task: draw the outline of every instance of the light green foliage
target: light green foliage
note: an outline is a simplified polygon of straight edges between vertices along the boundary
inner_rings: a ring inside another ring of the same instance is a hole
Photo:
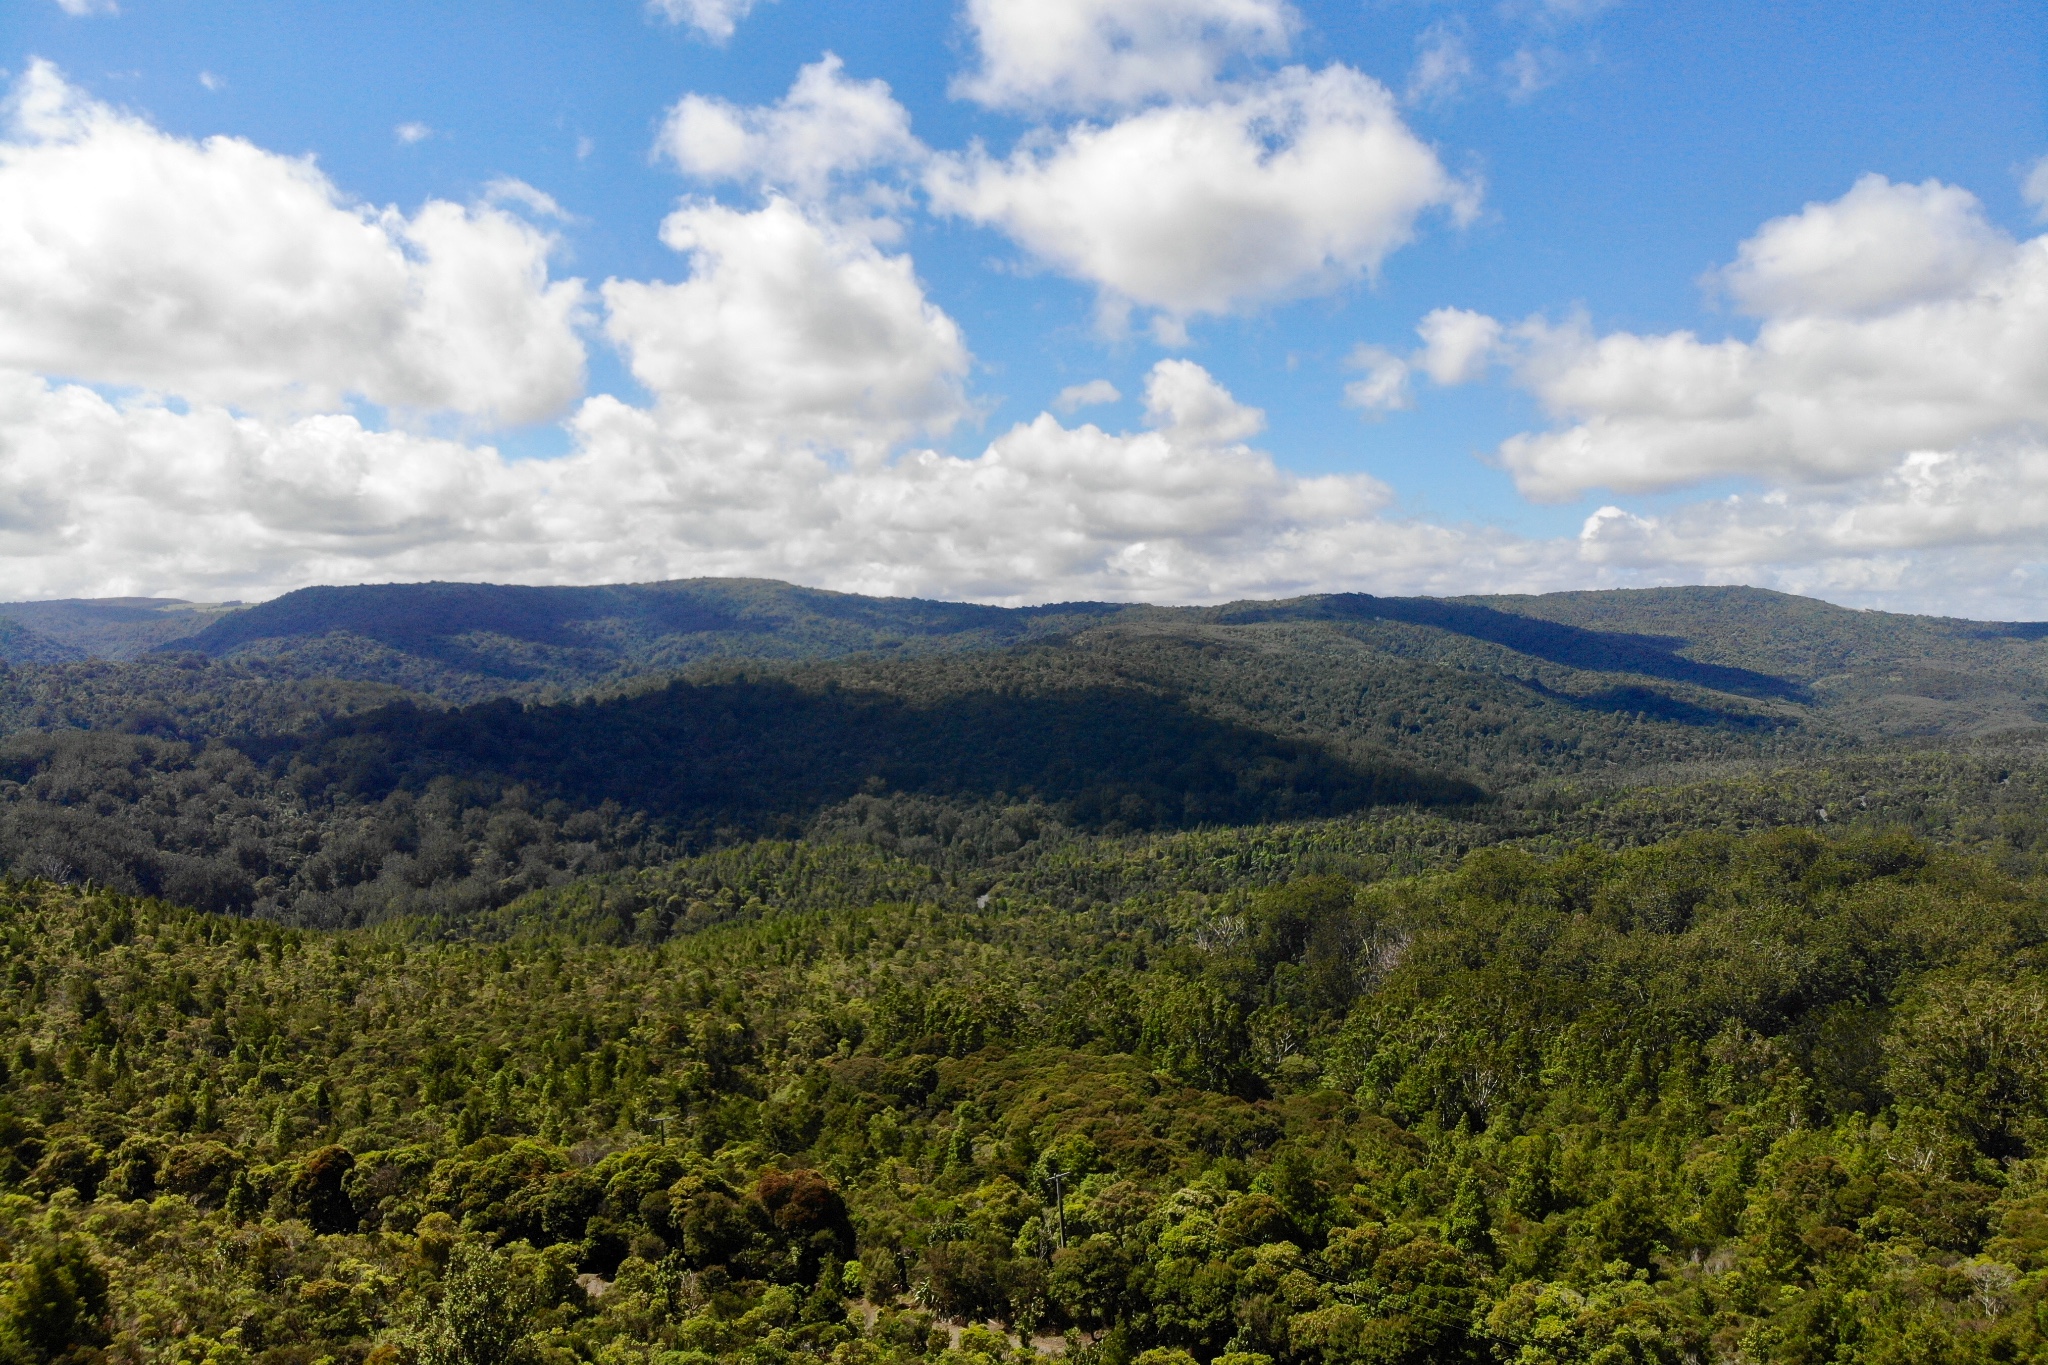
[[[1104,1363],[1575,1362],[2014,1360],[2040,1358],[2048,1263],[2043,993],[2048,901],[1991,861],[1892,835],[1702,834],[1626,851],[1485,849],[1440,874],[1376,880],[1339,830],[1088,844],[979,892],[880,853],[772,844],[561,894],[507,913],[485,938],[446,938],[428,924],[314,933],[36,883],[1,890],[0,1173],[0,1346],[18,1361],[538,1361],[1011,1362],[1024,1330]]]

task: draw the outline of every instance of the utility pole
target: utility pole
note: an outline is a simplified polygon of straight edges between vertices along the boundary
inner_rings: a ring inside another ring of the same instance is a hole
[[[1058,1247],[1063,1250],[1067,1245],[1067,1236],[1064,1212],[1064,1195],[1063,1182],[1069,1176],[1065,1173],[1055,1171],[1048,1174],[1054,1185],[1055,1200],[1057,1209]]]

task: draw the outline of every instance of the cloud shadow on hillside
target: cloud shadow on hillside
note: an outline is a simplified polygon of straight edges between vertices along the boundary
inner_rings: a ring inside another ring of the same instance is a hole
[[[589,809],[611,802],[677,834],[703,839],[798,830],[817,812],[863,791],[891,790],[969,799],[1043,799],[1080,827],[1112,831],[1320,818],[1393,804],[1456,805],[1484,799],[1478,787],[1394,762],[1362,764],[1309,743],[1198,715],[1175,700],[1132,689],[1097,687],[1036,694],[977,692],[917,701],[835,688],[805,689],[777,679],[698,684],[679,682],[656,691],[601,702],[527,707],[501,700],[444,712],[400,705],[336,723],[289,753],[269,752],[308,798],[379,799],[397,789],[423,790],[437,778],[526,787],[540,798]]]
[[[1331,594],[1296,603],[1232,608],[1217,618],[1227,624],[1290,619],[1385,621],[1428,627],[1501,646],[1552,663],[1592,671],[1629,673],[1753,697],[1807,701],[1807,689],[1796,681],[1748,669],[1698,662],[1679,653],[1691,643],[1681,638],[1586,629],[1463,602],[1429,598],[1385,598],[1362,594]]]

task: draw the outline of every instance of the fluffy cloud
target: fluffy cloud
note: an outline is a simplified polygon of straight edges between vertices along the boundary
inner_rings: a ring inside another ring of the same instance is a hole
[[[1385,489],[1367,478],[1299,479],[1240,441],[1263,422],[1190,362],[1165,361],[1149,375],[1145,397],[1150,430],[1115,435],[1090,425],[1069,428],[1046,414],[999,436],[975,459],[914,452],[884,466],[834,471],[822,464],[781,463],[754,471],[746,498],[723,497],[718,516],[690,529],[690,539],[723,541],[722,557],[734,570],[770,559],[785,573],[884,591],[934,591],[980,598],[1081,594],[1211,596],[1235,586],[1244,573],[1263,577],[1277,537],[1360,529],[1386,500]],[[592,405],[585,432],[591,457],[640,468],[661,466],[685,447],[686,434],[665,426],[663,415]],[[693,499],[660,515],[700,515]]]
[[[1200,365],[1180,358],[1159,361],[1149,374],[1144,398],[1148,421],[1170,439],[1193,449],[1246,441],[1266,428],[1264,412],[1241,404]]]
[[[401,577],[439,564],[423,547],[460,542],[478,570],[491,564],[495,539],[531,539],[532,499],[517,496],[530,472],[460,443],[365,430],[354,417],[330,415],[291,420],[242,415],[204,404],[180,412],[146,399],[117,404],[85,388],[0,371],[0,560],[19,593],[32,596],[153,591],[153,584],[176,584],[189,593],[247,585]]]
[[[1868,174],[1837,202],[1809,204],[1801,213],[1772,220],[1739,248],[1736,260],[1720,276],[1743,311],[1758,317],[1860,318],[1890,312],[1914,304],[1958,296],[2007,265],[2016,249],[2012,240],[1985,220],[1980,205],[1967,191],[1932,181],[1918,185],[1896,184]]]
[[[1265,422],[1192,361],[1164,360],[1147,375],[1141,430],[1117,432],[1042,416],[1004,432],[971,458],[901,447],[920,432],[943,432],[966,415],[969,356],[955,324],[926,298],[908,258],[882,249],[871,232],[775,191],[754,211],[685,200],[661,231],[688,266],[679,283],[610,280],[604,287],[605,327],[652,401],[589,398],[567,420],[572,452],[555,460],[510,460],[488,446],[373,429],[350,413],[305,413],[349,396],[503,416],[559,404],[568,392],[504,338],[538,350],[566,336],[575,375],[582,357],[569,330],[582,289],[545,279],[546,236],[496,206],[513,202],[544,218],[560,210],[530,186],[494,185],[477,208],[432,203],[410,219],[347,205],[312,167],[231,139],[185,143],[81,98],[44,68],[19,91],[0,184],[0,573],[32,596],[133,591],[250,595],[310,582],[441,577],[566,582],[759,573],[858,589],[1014,600],[1077,595],[1195,599],[1330,586],[1498,583],[1530,554],[1507,538],[1416,525],[1386,516],[1387,489],[1365,476],[1301,477],[1248,444]],[[822,184],[846,159],[791,132],[802,106],[876,94],[821,63],[778,110],[734,120],[791,186]],[[68,372],[129,390],[115,395],[47,377]],[[1115,388],[1097,383],[1068,396],[1073,402],[1114,400]]]
[[[1147,428],[1122,433],[1040,417],[1004,432],[972,459],[920,452],[868,464],[710,429],[688,408],[589,399],[570,422],[576,449],[562,460],[506,460],[491,449],[365,429],[348,415],[269,420],[200,406],[182,412],[141,398],[118,404],[85,388],[0,373],[0,572],[25,596],[139,592],[246,597],[306,583],[438,578],[575,583],[719,574],[775,576],[854,590],[1014,601],[1102,598],[1197,601],[1339,589],[1433,593],[1709,581],[1755,583],[1904,609],[1969,610],[1986,616],[2038,616],[2048,583],[2040,529],[2048,524],[2048,450],[2025,445],[1968,456],[1918,453],[1867,480],[1798,498],[1773,493],[1696,503],[1655,517],[1603,508],[1576,541],[1527,541],[1502,532],[1428,524],[1388,515],[1389,491],[1369,478],[1295,476],[1242,440],[1260,421],[1195,365],[1169,360],[1147,377]]]
[[[2048,221],[2048,156],[2044,156],[2031,166],[2022,182],[2022,198],[2035,210],[2037,220]]]
[[[1271,300],[1328,289],[1374,271],[1386,254],[1410,239],[1418,216],[1431,207],[1460,203],[1466,192],[1400,118],[1385,88],[1347,67],[1311,72],[1297,68],[1206,102],[1153,108],[1106,126],[1084,124],[1027,141],[1003,161],[979,152],[936,159],[925,183],[936,209],[999,227],[1036,256],[1068,274],[1095,282],[1111,295],[1176,316],[1235,311]]]
[[[1515,334],[1521,378],[1564,423],[1559,429],[1515,437],[1501,447],[1501,459],[1525,493],[1564,499],[1594,487],[1647,492],[1725,475],[1752,475],[1789,486],[1883,476],[1911,451],[1960,451],[2021,437],[2048,424],[2048,236],[2017,243],[1986,222],[1975,199],[1940,184],[1897,185],[1869,176],[1841,199],[1765,225],[1720,278],[1742,306],[1762,316],[1754,339],[1703,340],[1693,333],[1593,335],[1584,325],[1524,324]]]
[[[37,61],[17,84],[8,103],[9,136],[0,143],[0,366],[168,391],[196,400],[266,409],[332,409],[352,397],[399,409],[454,411],[497,422],[529,422],[559,413],[581,390],[585,354],[574,330],[585,297],[581,282],[548,280],[552,238],[501,208],[430,201],[412,217],[347,203],[310,161],[277,156],[236,138],[183,141],[81,95],[48,64]]]
[[[1382,347],[1360,344],[1347,359],[1347,367],[1362,372],[1361,377],[1344,386],[1345,402],[1373,414],[1407,409],[1413,406],[1409,364],[1399,356]]]
[[[2041,535],[2048,527],[2048,445],[2020,440],[1970,452],[1912,451],[1866,478],[1818,489],[1742,494],[1682,506],[1661,516],[1631,514],[1614,507],[1604,507],[1589,518],[1581,538],[1600,560],[1637,567],[1687,565],[1723,570],[1740,566],[1832,561],[1942,549],[2017,547],[2033,558],[2043,558]]]
[[[1363,377],[1346,388],[1349,401],[1374,411],[1406,406],[1415,372],[1443,385],[1470,382],[1501,360],[1562,419],[1558,428],[1510,438],[1499,457],[1526,493],[1563,499],[1603,485],[1624,492],[1663,491],[1714,477],[1749,476],[1758,489],[1645,510],[1605,505],[1588,517],[1574,547],[1525,541],[1532,578],[1568,563],[1579,581],[1615,585],[1741,581],[1896,609],[2038,617],[2048,602],[2048,324],[2048,236],[2017,242],[1988,223],[1975,199],[1955,187],[1863,178],[1843,197],[1764,224],[1709,281],[1759,321],[1754,338],[1704,341],[1692,333],[1595,335],[1582,323],[1504,325],[1476,311],[1436,309],[1416,329],[1423,345],[1407,355],[1364,345],[1352,357]]]
[[[956,92],[992,106],[1094,109],[1138,104],[1158,97],[1187,98],[1205,95],[1234,56],[1283,56],[1298,19],[1282,0],[968,0],[966,16],[980,53],[981,69],[956,83]]]
[[[1605,506],[1588,518],[1580,537],[1580,556],[1590,569],[1644,581],[1752,581],[1839,601],[1980,617],[2039,618],[2048,602],[2048,445],[2017,439],[1969,451],[1912,451],[1869,476],[1820,488],[1777,489],[1687,504],[1654,516]]]
[[[1263,422],[1190,361],[1163,361],[1146,380],[1147,428],[1119,433],[1042,416],[1004,432],[972,459],[917,451],[882,462],[838,462],[825,453],[715,428],[686,403],[637,408],[606,396],[588,400],[570,422],[577,448],[562,460],[509,462],[490,449],[364,429],[350,416],[262,419],[199,406],[183,413],[143,399],[119,405],[83,388],[0,374],[0,573],[28,595],[137,591],[243,595],[305,583],[437,577],[573,583],[713,574],[770,575],[858,590],[1018,601],[1082,596],[1191,601],[1361,585],[1384,591],[1562,583],[1570,551],[1386,517],[1387,489],[1368,477],[1292,475],[1244,442]]]
[[[1063,388],[1055,398],[1053,405],[1060,412],[1071,413],[1085,407],[1101,405],[1121,401],[1122,393],[1106,379],[1096,379]]]
[[[709,202],[687,202],[662,224],[663,241],[690,259],[691,277],[677,285],[611,280],[603,286],[609,336],[626,351],[633,373],[670,410],[669,419],[748,438],[823,444],[871,454],[918,430],[945,430],[965,411],[962,383],[970,360],[955,323],[926,299],[907,257],[883,254],[864,236],[809,216],[788,200],[775,198],[757,212],[743,212]]]
[[[1497,353],[1503,329],[1497,320],[1470,310],[1440,308],[1426,315],[1416,329],[1424,344],[1416,359],[1421,369],[1438,385],[1454,385],[1469,382],[1481,374]]]
[[[1423,317],[1416,330],[1424,345],[1405,357],[1379,346],[1360,344],[1347,359],[1347,367],[1362,372],[1362,377],[1345,386],[1345,401],[1372,414],[1403,410],[1413,406],[1412,375],[1418,369],[1440,386],[1465,383],[1481,375],[1499,351],[1502,328],[1497,320],[1469,310],[1442,307]]]
[[[648,0],[648,8],[672,24],[687,24],[713,42],[723,43],[731,37],[740,21],[750,13],[757,0]]]
[[[881,80],[855,81],[844,77],[842,60],[829,53],[819,62],[803,67],[787,96],[774,106],[743,108],[717,98],[689,94],[669,111],[658,145],[682,170],[706,180],[739,182],[814,199],[824,198],[835,177],[917,159],[923,150],[910,131],[910,117]]]

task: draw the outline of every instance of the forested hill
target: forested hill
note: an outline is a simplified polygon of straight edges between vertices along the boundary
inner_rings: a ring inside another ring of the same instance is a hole
[[[536,587],[444,583],[308,588],[253,607],[143,599],[0,604],[0,657],[19,664],[88,657],[126,659],[153,649],[264,663],[271,674],[375,681],[460,703],[498,695],[559,695],[714,661],[793,661],[863,655],[885,658],[1000,649],[1059,640],[1102,628],[1153,627],[1184,631],[1265,623],[1323,623],[1406,656],[1527,673],[1530,661],[1764,698],[1859,708],[1860,723],[1888,732],[1993,730],[2040,719],[2044,624],[1996,623],[1854,611],[1784,594],[1744,588],[1681,588],[1445,599],[1338,594],[1192,608],[1086,602],[1017,608],[836,593],[761,580],[702,579],[635,585]]]
[[[87,658],[128,659],[202,631],[218,619],[241,609],[241,603],[195,603],[179,599],[126,597],[95,599],[71,599],[0,603],[0,659],[8,663],[44,663]]]
[[[1198,608],[1079,603],[1020,608],[838,594],[760,580],[692,580],[593,588],[526,588],[454,584],[308,589],[220,619],[203,631],[165,646],[226,658],[263,658],[294,674],[385,682],[455,701],[577,690],[710,661],[912,657],[1052,642],[1102,630],[1192,632],[1267,624],[1320,624],[1386,654],[1462,668],[1534,677],[1545,666],[1832,709],[1852,728],[1886,734],[1985,733],[2048,720],[2048,638],[2041,624],[1979,622],[1851,610],[1785,594],[1745,588],[1683,588],[1454,599],[1329,595]]]
[[[871,598],[758,580],[705,579],[589,587],[532,587],[443,583],[302,589],[228,617],[167,648],[197,651],[216,658],[263,658],[303,676],[329,676],[388,682],[456,701],[547,689],[570,690],[709,660],[802,660],[868,652],[884,655],[995,648],[1061,636],[1103,619],[1147,610],[1091,602],[1017,609],[914,599]]]
[[[679,672],[615,676],[619,651],[597,659],[585,645],[605,617],[562,618],[560,603],[638,601],[635,590],[364,589],[312,591],[218,618],[173,649],[132,660],[18,664],[0,678],[0,867],[312,923],[361,922],[399,913],[477,914],[528,890],[747,839],[860,826],[862,839],[897,836],[847,804],[884,800],[919,829],[1007,829],[1001,811],[1026,808],[1032,827],[1094,836],[1435,809],[1506,838],[1629,786],[1688,787],[1750,773],[1983,740],[2020,755],[2048,722],[2048,643],[2026,629],[1864,613],[1738,588],[1477,601],[1333,596],[1199,609],[1095,607],[1025,611],[853,598],[764,584],[665,585],[669,626],[740,622],[773,647],[852,650],[835,659],[701,659]],[[499,610],[490,649],[534,648],[539,676],[612,678],[580,694],[520,682],[521,696],[449,701],[512,685],[478,666],[477,601]],[[343,619],[398,643],[350,632],[288,637],[270,631],[326,629]],[[689,636],[707,648],[742,649],[737,627]],[[1883,782],[1845,795],[1887,809]],[[888,626],[899,649],[853,649]],[[1801,789],[1835,790],[1832,779],[1800,777]],[[1989,809],[1972,775],[1966,804]]]

